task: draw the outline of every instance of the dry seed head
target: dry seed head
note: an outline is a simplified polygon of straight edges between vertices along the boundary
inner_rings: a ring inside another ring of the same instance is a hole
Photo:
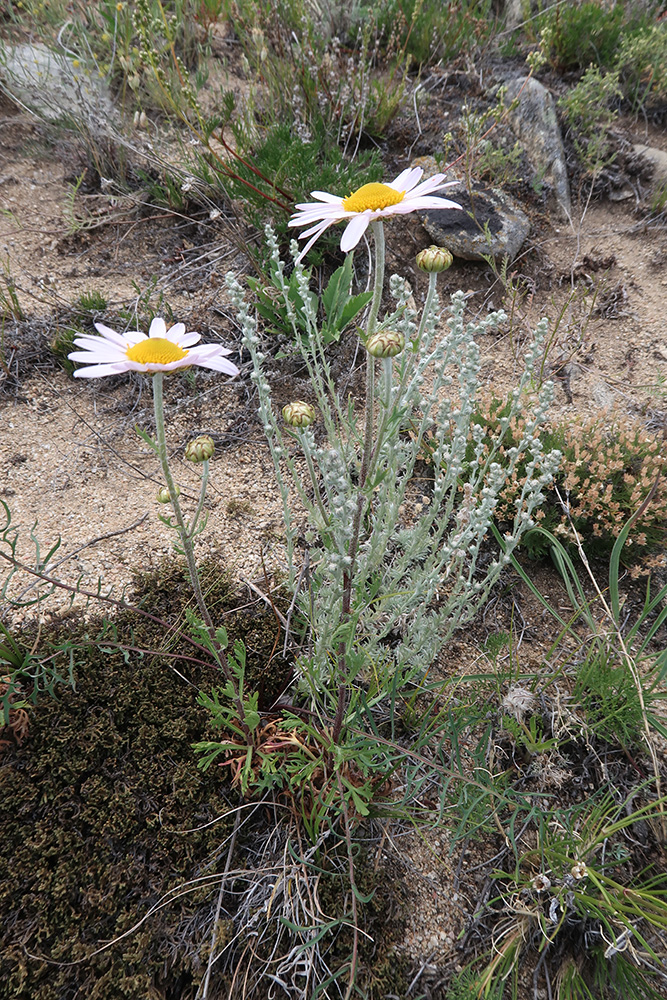
[[[551,881],[546,875],[539,873],[532,879],[532,887],[538,893],[547,891],[551,886]]]

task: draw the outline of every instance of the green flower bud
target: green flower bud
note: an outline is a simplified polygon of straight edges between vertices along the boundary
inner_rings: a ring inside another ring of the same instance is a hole
[[[282,415],[284,420],[289,426],[303,428],[311,425],[314,421],[316,416],[314,407],[305,401],[299,400],[285,405],[282,410]]]
[[[158,502],[162,504],[166,504],[171,502],[172,497],[168,487],[164,486],[158,490],[156,497]],[[175,494],[176,496],[180,495],[180,489],[176,484],[175,489]]]
[[[452,254],[444,248],[432,244],[431,246],[423,250],[417,255],[416,260],[418,267],[423,270],[430,273],[434,272],[438,273],[449,268],[453,261]]]
[[[386,359],[394,357],[400,353],[405,348],[405,337],[401,332],[397,331],[383,330],[370,337],[366,344],[366,349],[373,357]]]
[[[185,458],[194,463],[201,463],[211,458],[214,453],[215,447],[213,439],[208,435],[202,435],[188,442],[185,449]]]

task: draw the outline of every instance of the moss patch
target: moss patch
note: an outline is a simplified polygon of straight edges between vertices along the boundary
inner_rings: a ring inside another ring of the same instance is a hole
[[[116,650],[113,642],[200,655],[177,634],[190,593],[180,565],[172,563],[140,582],[142,608],[173,626],[173,631],[132,611],[122,611],[110,622],[83,622],[74,618],[54,625],[48,638],[56,641],[66,635],[83,644],[76,652],[76,691],[63,690],[57,700],[42,699],[31,715],[29,740],[5,754],[0,771],[3,851],[9,875],[0,884],[0,998],[15,1000],[54,1000],[67,997],[181,1000],[194,995],[204,971],[217,887],[190,892],[156,912],[135,932],[99,955],[87,957],[103,944],[131,929],[163,896],[178,885],[218,868],[207,868],[232,825],[233,819],[191,833],[230,809],[218,768],[204,774],[198,771],[191,744],[205,736],[209,717],[197,703],[197,690],[220,683],[214,666],[172,661],[196,686],[190,687],[169,670],[163,657]],[[243,638],[252,648],[253,671],[261,672],[275,640],[275,617],[263,608],[234,612],[241,600],[218,570],[209,567],[204,575],[212,606],[225,620],[231,638]],[[86,640],[104,634],[102,649]],[[280,683],[284,685],[285,665],[279,664]],[[227,995],[221,981],[219,996]]]

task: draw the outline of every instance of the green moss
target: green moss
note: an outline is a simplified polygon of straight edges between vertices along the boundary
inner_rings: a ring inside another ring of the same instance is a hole
[[[42,699],[32,714],[29,740],[5,755],[0,773],[4,859],[9,876],[0,883],[0,999],[53,1000],[65,997],[182,999],[194,995],[203,974],[217,887],[184,895],[149,918],[139,929],[103,953],[87,959],[100,945],[129,930],[171,889],[205,872],[232,824],[225,820],[198,830],[230,809],[218,768],[204,774],[197,769],[191,744],[204,736],[209,717],[197,704],[197,688],[215,685],[220,678],[214,666],[181,665],[197,686],[191,688],[167,668],[163,658],[114,650],[111,640],[154,649],[185,647],[177,632],[165,642],[165,627],[128,610],[105,624],[71,618],[54,626],[49,638],[58,641],[59,632],[82,644],[75,656],[76,691],[64,690],[58,700]],[[172,564],[142,582],[144,608],[176,625],[189,595],[180,567]],[[257,663],[264,654],[260,613],[234,615],[233,605],[240,602],[219,572],[208,583],[212,604],[229,615],[231,635],[253,641]],[[50,965],[31,954],[67,964],[85,959],[80,965]],[[86,640],[103,632],[103,650]],[[252,620],[251,636],[238,632]]]
[[[219,884],[180,895],[136,926],[164,896],[190,880],[221,869],[234,819],[224,814],[238,803],[222,769],[198,770],[191,744],[211,736],[208,713],[197,704],[197,692],[219,685],[220,676],[213,664],[171,660],[194,684],[192,688],[168,669],[165,655],[120,650],[114,644],[199,655],[181,636],[191,592],[180,564],[170,560],[155,574],[138,579],[136,601],[159,622],[127,609],[106,621],[84,621],[73,614],[52,626],[44,641],[62,642],[66,636],[75,644],[75,690],[60,688],[58,700],[42,696],[31,715],[29,739],[5,754],[0,769],[1,818],[7,875],[0,886],[0,1000],[61,1000],[84,997],[88,1000],[193,1000],[205,971]],[[354,860],[358,889],[371,900],[359,907],[361,926],[374,940],[361,936],[359,983],[370,999],[406,993],[410,964],[394,955],[402,932],[400,887],[393,872],[378,870],[363,852]],[[218,566],[202,566],[203,584],[215,621],[225,623],[231,640],[243,639],[248,651],[248,681],[263,692],[262,702],[268,707],[290,679],[291,665],[275,654],[282,641],[272,609],[234,590]],[[323,857],[320,885],[326,912],[343,917],[350,902],[344,843]],[[253,866],[259,840],[265,839],[276,818],[262,809],[237,836],[234,864]],[[327,961],[339,969],[349,961],[352,941],[349,926],[332,932]],[[269,958],[270,935],[256,946],[256,955],[230,954],[230,977],[239,961],[246,964]],[[221,961],[209,992],[209,1000],[228,998],[232,986]],[[234,936],[234,927],[227,912],[220,921],[219,943]],[[265,1000],[264,977],[260,975],[253,993],[255,1000]],[[124,933],[128,935],[97,955],[93,952]]]

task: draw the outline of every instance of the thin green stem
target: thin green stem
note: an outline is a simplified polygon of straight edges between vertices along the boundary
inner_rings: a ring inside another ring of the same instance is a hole
[[[234,691],[234,700],[242,729],[249,745],[252,745],[252,737],[246,721],[243,703],[238,690],[238,686],[232,672],[225,652],[216,637],[215,627],[204,598],[197,570],[192,539],[187,527],[178,498],[176,486],[169,465],[165,431],[163,393],[163,372],[158,372],[153,375],[153,393],[156,434],[157,453],[170,496],[170,500],[177,523],[177,528],[186,560],[191,583],[200,614],[206,626],[216,659],[222,672]]]
[[[344,573],[341,612],[341,621],[348,620],[351,612],[353,579],[362,521],[366,500],[364,491],[373,452],[374,437],[375,381],[375,358],[367,351],[366,370],[365,426],[362,457],[357,486],[357,501],[348,553],[350,561],[348,570]],[[375,243],[375,281],[365,339],[366,343],[375,331],[384,288],[385,248],[384,232],[381,220],[374,220],[371,225]],[[340,642],[338,652],[338,662],[341,680],[339,686],[333,733],[334,742],[338,742],[342,730],[347,694],[345,641]]]
[[[384,285],[385,255],[385,243],[383,225],[382,220],[374,220],[371,224],[375,245],[375,278],[373,294],[366,332],[366,342],[375,334]],[[365,401],[366,413],[363,456],[359,479],[359,489],[363,489],[364,483],[369,465],[373,441],[375,398],[375,358],[367,351],[366,364],[366,397]]]
[[[304,434],[298,434],[297,437],[302,447],[306,462],[317,507],[322,518],[323,530],[329,524],[329,516],[324,505],[322,498],[318,479],[314,465],[307,438]]]
[[[420,323],[414,342],[413,351],[417,352],[420,346],[422,337],[424,333],[429,316],[431,312],[436,295],[437,272],[433,271],[429,273],[429,283]]]
[[[209,471],[209,462],[206,458],[203,463],[201,484],[200,493],[198,504],[192,519],[188,527],[188,538],[192,538],[195,536],[198,523],[202,510],[205,499],[208,481]]]

